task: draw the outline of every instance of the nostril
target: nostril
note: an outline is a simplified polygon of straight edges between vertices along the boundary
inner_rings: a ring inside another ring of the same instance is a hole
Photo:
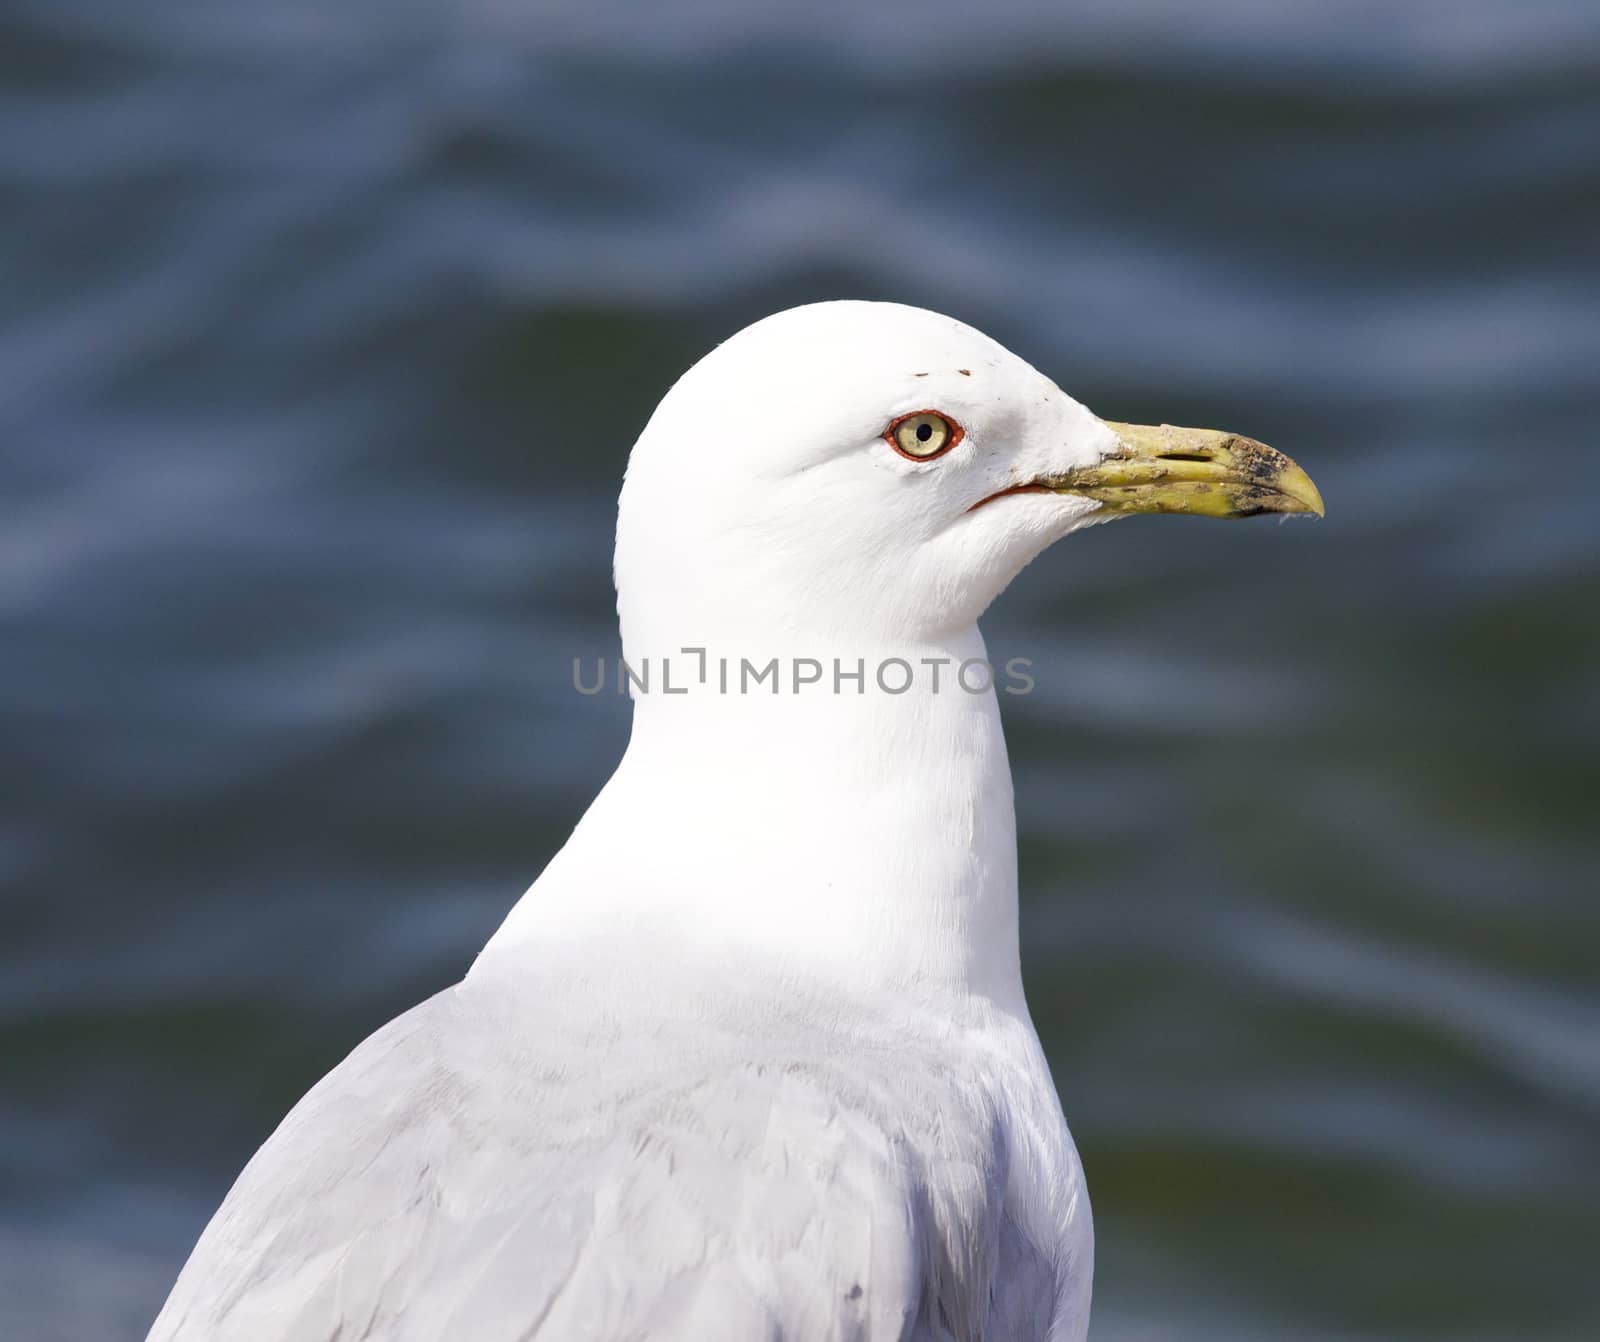
[[[1157,454],[1159,459],[1170,461],[1193,462],[1208,462],[1212,460],[1210,453],[1183,452],[1165,452]]]

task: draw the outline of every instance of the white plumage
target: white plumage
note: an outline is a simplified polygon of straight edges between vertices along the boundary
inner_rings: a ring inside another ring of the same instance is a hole
[[[952,319],[893,305],[837,303],[780,313],[738,335],[691,370],[665,398],[633,452],[620,510],[616,573],[626,655],[633,664],[671,659],[683,695],[637,694],[633,737],[616,776],[462,981],[372,1035],[305,1097],[251,1161],[198,1244],[150,1336],[159,1342],[288,1339],[1081,1339],[1087,1327],[1093,1236],[1083,1177],[1020,990],[1013,796],[995,696],[956,687],[952,668],[984,655],[975,619],[1029,558],[1097,513],[1094,501],[1068,493],[1016,493],[973,507],[1010,486],[1094,463],[1120,446],[1111,430],[1017,357]],[[934,461],[912,460],[883,436],[896,417],[933,408],[961,428],[961,442]],[[782,666],[780,692],[726,693],[693,677],[700,660]],[[892,657],[917,670],[908,692],[883,692],[871,670]],[[787,667],[804,658],[828,669],[819,687],[792,689]],[[868,669],[861,689],[833,681],[833,663]]]

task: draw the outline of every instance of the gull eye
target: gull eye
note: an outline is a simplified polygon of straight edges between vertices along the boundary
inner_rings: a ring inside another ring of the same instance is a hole
[[[901,416],[893,421],[883,435],[900,454],[913,460],[924,461],[937,457],[957,444],[963,436],[962,429],[937,411],[925,410]]]

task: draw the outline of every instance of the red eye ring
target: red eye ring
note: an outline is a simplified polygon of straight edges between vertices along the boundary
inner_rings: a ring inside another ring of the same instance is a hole
[[[906,459],[919,463],[935,460],[947,453],[964,439],[964,428],[942,412],[929,408],[902,414],[891,421],[882,435],[896,453]],[[917,441],[930,442],[942,432],[942,439],[932,450],[920,452],[909,450],[907,444]],[[916,425],[916,440],[901,431],[917,421],[925,421]]]

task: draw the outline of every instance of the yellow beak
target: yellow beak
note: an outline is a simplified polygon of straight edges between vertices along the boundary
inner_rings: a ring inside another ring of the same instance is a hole
[[[1122,448],[1093,466],[1079,468],[1038,482],[1056,492],[1080,494],[1100,502],[1105,511],[1119,513],[1179,513],[1218,518],[1235,518],[1265,513],[1325,515],[1322,497],[1309,476],[1291,458],[1255,440],[1217,430],[1109,423]]]

